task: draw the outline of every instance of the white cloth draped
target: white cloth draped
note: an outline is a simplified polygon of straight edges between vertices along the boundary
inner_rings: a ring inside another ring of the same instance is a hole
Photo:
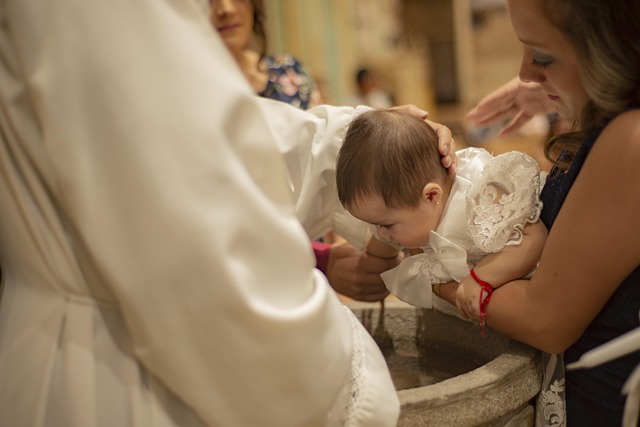
[[[331,212],[332,156],[355,110],[324,108],[306,114],[284,104],[273,110],[255,96],[210,25],[203,1],[111,0],[6,0],[0,6],[0,248],[4,277],[0,324],[0,423],[9,426],[313,426],[344,422],[355,426],[393,426],[398,416],[398,399],[383,359],[373,340],[337,299],[322,274],[315,270],[309,239],[295,214],[296,205],[308,233],[317,235],[332,226]],[[289,144],[286,164],[280,151]],[[308,195],[316,189],[323,198]]]
[[[349,122],[353,116],[371,108],[362,106],[356,108],[342,107],[319,106],[308,111],[313,114],[302,111],[294,111],[285,103],[269,99],[260,98],[260,102],[269,120],[269,125],[279,137],[277,141],[279,149],[284,155],[288,172],[288,182],[295,199],[296,213],[311,240],[320,237],[329,230],[333,230],[358,247],[363,248],[369,237],[367,225],[353,217],[343,208],[338,199],[335,178],[336,158],[346,131],[345,123]],[[301,140],[309,143],[301,144]]]

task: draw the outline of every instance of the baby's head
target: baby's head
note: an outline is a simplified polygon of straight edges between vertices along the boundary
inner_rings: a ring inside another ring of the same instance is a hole
[[[381,239],[388,240],[409,248],[420,247],[426,243],[430,231],[436,228],[453,181],[447,170],[442,166],[437,134],[425,121],[411,114],[393,110],[373,110],[361,114],[353,120],[349,127],[338,156],[336,178],[339,199],[345,208],[356,217],[375,226]]]

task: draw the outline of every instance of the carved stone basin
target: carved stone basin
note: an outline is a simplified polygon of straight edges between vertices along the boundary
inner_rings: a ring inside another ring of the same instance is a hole
[[[531,401],[539,391],[541,383],[540,351],[488,329],[483,337],[479,326],[453,316],[436,311],[416,308],[391,297],[386,300],[383,311],[380,304],[345,301],[372,335],[384,354],[401,402],[401,411],[398,426],[418,426],[457,427],[474,426],[493,427],[534,425],[534,408]]]

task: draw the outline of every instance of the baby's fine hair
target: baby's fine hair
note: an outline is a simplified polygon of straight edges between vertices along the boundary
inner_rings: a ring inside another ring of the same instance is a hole
[[[346,207],[350,207],[361,196],[380,195],[388,208],[417,207],[423,187],[429,182],[445,183],[450,178],[448,172],[441,164],[441,156],[438,150],[438,136],[434,129],[423,120],[412,114],[394,110],[371,110],[357,116],[350,124],[338,155],[336,175],[336,179],[339,201]]]

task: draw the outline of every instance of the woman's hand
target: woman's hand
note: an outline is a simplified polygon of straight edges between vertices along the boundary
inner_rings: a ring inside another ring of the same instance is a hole
[[[547,114],[555,111],[555,107],[542,88],[538,83],[525,83],[516,77],[486,96],[466,115],[465,120],[477,127],[487,127],[507,120],[511,120],[500,130],[500,136],[506,136],[518,130],[535,115],[542,113]]]
[[[455,142],[452,136],[451,130],[444,125],[427,120],[429,113],[413,105],[409,104],[389,108],[392,110],[398,110],[413,114],[425,120],[428,124],[434,128],[438,136],[438,147],[442,157],[441,161],[444,167],[447,168],[450,174],[454,174],[457,166],[457,162]]]

